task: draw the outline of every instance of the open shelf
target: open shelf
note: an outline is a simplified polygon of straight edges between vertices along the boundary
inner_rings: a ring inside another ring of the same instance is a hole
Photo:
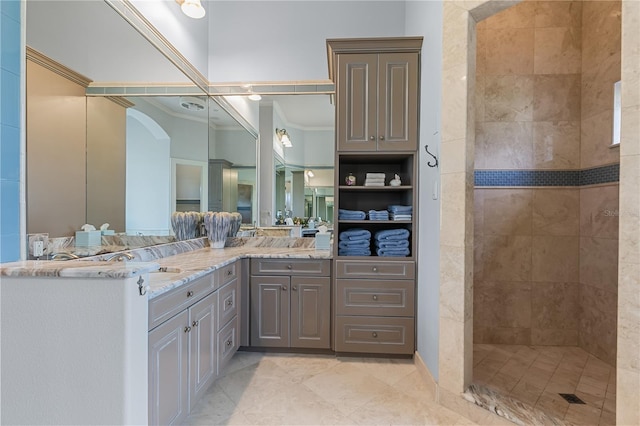
[[[369,186],[357,185],[351,186],[345,185],[341,185],[337,188],[340,190],[353,191],[405,191],[414,189],[412,185],[403,185],[394,187],[392,186]]]
[[[411,220],[366,220],[368,219],[362,220],[346,220],[338,219],[338,224],[358,224],[362,225],[381,224],[411,224],[414,222]]]

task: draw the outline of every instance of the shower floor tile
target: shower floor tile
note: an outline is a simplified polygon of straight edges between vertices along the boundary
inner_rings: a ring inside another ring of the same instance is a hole
[[[494,389],[503,395],[515,398],[545,413],[568,422],[584,425],[608,425],[615,421],[615,369],[596,357],[577,347],[532,346],[478,344],[474,346],[474,382]],[[584,405],[569,404],[558,393],[574,394],[584,401]]]

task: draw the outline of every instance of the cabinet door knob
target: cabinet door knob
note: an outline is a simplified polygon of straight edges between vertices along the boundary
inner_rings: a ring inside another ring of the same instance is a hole
[[[192,291],[188,291],[187,293],[187,297],[192,297],[194,294],[194,292]]]
[[[377,272],[378,271],[377,267],[373,267],[372,270],[373,272]]]
[[[378,296],[376,295],[374,295],[372,296],[373,300],[378,300]]]
[[[186,326],[184,329],[184,332],[187,333],[191,331],[191,327],[190,326]]]
[[[373,338],[377,338],[378,337],[377,332],[372,332],[372,336]]]
[[[228,270],[227,272],[227,276],[233,275],[232,274],[232,270]]]
[[[372,141],[376,140],[375,139],[375,136],[372,135],[372,137],[371,135],[369,139]]]
[[[379,138],[380,140],[384,140],[385,139],[383,135],[382,134]]]
[[[292,290],[295,291],[297,291],[297,286],[292,286]]]
[[[227,300],[226,304],[227,306],[231,306],[233,305],[233,301],[230,299],[228,300]]]
[[[287,269],[291,270],[292,269],[292,265],[290,264],[288,264],[287,267]]]
[[[230,340],[226,341],[226,345],[229,346],[233,345],[232,344],[232,342],[233,341]]]
[[[192,326],[195,327],[197,327],[199,323],[197,320],[196,320],[192,322]]]
[[[282,290],[285,291],[289,290],[288,289],[287,286],[282,286]]]

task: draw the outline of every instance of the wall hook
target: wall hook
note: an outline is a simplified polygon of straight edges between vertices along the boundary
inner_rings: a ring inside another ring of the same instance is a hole
[[[437,157],[428,150],[428,145],[425,145],[425,149],[428,155],[429,154],[435,160],[435,164],[432,164],[431,161],[428,161],[427,164],[429,167],[437,167],[438,165],[438,161]]]

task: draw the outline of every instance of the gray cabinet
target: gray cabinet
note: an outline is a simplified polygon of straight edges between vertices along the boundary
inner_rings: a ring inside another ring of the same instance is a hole
[[[383,262],[362,261],[356,260],[350,261],[336,260],[337,278],[335,284],[335,352],[398,354],[413,354],[415,347],[415,263],[411,261]]]
[[[208,189],[208,211],[223,211],[232,212],[237,211],[238,192],[237,187],[238,182],[236,170],[232,169],[232,163],[223,159],[209,159],[208,176],[209,176]]]
[[[148,368],[149,372],[149,424],[181,424],[194,406],[223,370],[239,347],[240,339],[239,305],[240,298],[240,262],[235,262],[155,298],[149,302]]]
[[[328,260],[281,260],[253,259],[251,266],[251,292],[250,297],[251,313],[250,342],[252,346],[290,348],[309,348],[326,349],[330,348],[330,276]]]
[[[359,39],[328,40],[329,54],[331,62],[330,71],[335,82],[337,99],[336,108],[337,151],[415,151],[417,147],[418,125],[419,61],[422,38],[406,38],[404,39]]]

